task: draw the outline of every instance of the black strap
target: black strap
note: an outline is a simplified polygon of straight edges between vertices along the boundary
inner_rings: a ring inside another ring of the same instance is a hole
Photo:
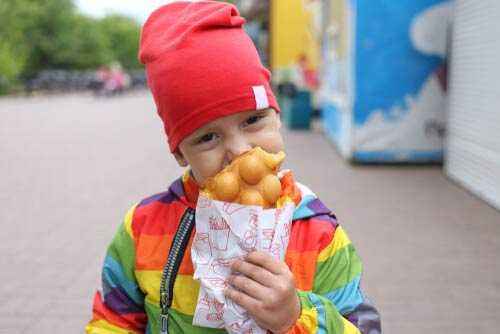
[[[190,236],[194,226],[195,210],[189,207],[185,212],[182,218],[173,240],[169,253],[167,261],[163,271],[160,288],[160,334],[168,334],[168,311],[172,303],[174,283],[187,246],[189,241]]]

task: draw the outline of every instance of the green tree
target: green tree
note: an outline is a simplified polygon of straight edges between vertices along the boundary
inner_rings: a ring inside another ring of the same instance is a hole
[[[0,0],[0,93],[4,92],[24,78],[28,78],[45,69],[92,69],[104,64],[108,64],[114,61],[119,61],[127,70],[142,67],[137,58],[140,35],[140,25],[133,19],[120,15],[111,15],[101,19],[95,19],[78,13],[73,0]]]
[[[26,75],[33,74],[43,69],[57,68],[62,69],[88,69],[110,61],[111,55],[108,48],[106,39],[98,28],[96,20],[82,15],[77,12],[72,0],[45,0],[36,2],[40,5],[35,18],[36,24],[25,32],[30,41],[30,48],[29,61],[24,71]]]
[[[30,2],[30,6],[34,9],[31,17],[33,24],[25,28],[24,35],[29,46],[29,59],[23,72],[26,75],[31,75],[43,69],[56,67],[58,65],[57,58],[57,51],[59,51],[63,37],[61,36],[72,29],[72,21],[75,11],[72,0],[24,0]]]
[[[19,75],[23,72],[29,58],[30,52],[30,44],[26,32],[36,26],[36,18],[38,14],[38,5],[31,6],[35,1],[27,0],[0,0],[0,93],[5,93],[9,87],[15,84]]]
[[[133,19],[121,15],[113,14],[115,15],[110,15],[100,20],[99,25],[101,32],[107,39],[109,48],[114,60],[119,61],[121,65],[128,69],[133,69],[141,67],[137,57],[140,37],[140,25]]]
[[[75,13],[70,19],[71,26],[63,30],[59,30],[57,34],[47,50],[50,50],[50,67],[64,69],[75,69],[79,70],[92,69],[104,64],[108,63],[113,60],[113,54],[109,47],[107,38],[99,28],[99,21],[95,19]]]

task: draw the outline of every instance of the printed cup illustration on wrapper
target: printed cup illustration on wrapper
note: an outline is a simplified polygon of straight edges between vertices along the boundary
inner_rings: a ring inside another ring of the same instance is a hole
[[[209,224],[210,228],[209,241],[211,246],[214,250],[221,251],[227,251],[228,247],[229,238],[230,230],[229,226],[224,218],[218,217],[210,217]]]
[[[210,243],[210,238],[209,233],[196,233],[194,240],[193,247],[193,248],[199,256],[200,260],[198,263],[200,265],[208,265],[210,260],[212,256],[212,247]]]
[[[274,228],[267,228],[262,230],[262,236],[261,245],[261,249],[265,250],[270,251],[275,233],[275,232]]]
[[[224,304],[218,301],[214,298],[209,296],[208,294],[205,294],[199,299],[198,304],[199,308],[196,316],[199,321],[207,321],[217,323],[221,323],[223,320],[224,308]]]
[[[242,240],[239,241],[240,246],[245,250],[249,252],[255,250],[257,246],[258,230],[259,216],[255,211],[251,211],[248,222],[247,230],[244,232]]]

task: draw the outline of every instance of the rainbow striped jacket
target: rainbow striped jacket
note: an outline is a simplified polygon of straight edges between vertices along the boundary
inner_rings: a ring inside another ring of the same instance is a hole
[[[168,191],[145,199],[131,208],[126,215],[107,251],[102,272],[102,292],[96,292],[93,304],[93,317],[86,327],[86,334],[149,333],[159,333],[159,317],[160,309],[159,294],[161,278],[171,244],[181,218],[188,207],[195,207],[198,189],[193,180],[186,174],[171,185]],[[298,294],[302,308],[301,315],[290,333],[376,334],[381,332],[379,313],[363,294],[360,287],[362,263],[347,235],[329,209],[325,207],[317,197],[304,186],[300,186],[300,202],[295,210],[291,233],[285,261],[294,275]],[[169,313],[169,333],[224,333],[224,330],[197,327],[192,325],[200,284],[193,279],[193,268],[190,252],[192,235],[174,284],[173,301]]]

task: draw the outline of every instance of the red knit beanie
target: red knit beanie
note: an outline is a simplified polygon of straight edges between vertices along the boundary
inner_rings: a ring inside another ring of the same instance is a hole
[[[279,108],[270,86],[270,73],[261,63],[254,45],[242,27],[245,22],[234,5],[213,1],[178,1],[162,7],[153,12],[144,25],[142,31],[139,55],[140,60],[146,67],[148,82],[156,103],[158,113],[164,124],[171,151],[175,151],[182,140],[204,125],[218,118],[244,111],[272,108],[279,112]]]

